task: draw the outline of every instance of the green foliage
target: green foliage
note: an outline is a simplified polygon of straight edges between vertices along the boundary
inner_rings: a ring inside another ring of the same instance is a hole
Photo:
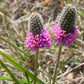
[[[13,79],[5,76],[1,76],[0,74],[0,80],[4,80],[11,81],[15,82]],[[23,79],[17,79],[19,82],[21,84],[27,83],[27,80]]]
[[[79,60],[81,58],[79,57],[78,57],[74,59],[72,59],[74,56],[74,54],[71,56],[66,60],[64,60],[63,58],[62,63],[59,67],[59,71],[63,69],[65,66],[66,65],[67,65]]]
[[[22,50],[18,47],[3,37],[1,35],[0,38],[11,46],[15,49],[17,49],[17,53],[19,50],[19,54],[23,53],[22,54],[25,56],[23,58],[27,59],[25,58],[27,57],[33,61],[34,61],[34,59],[30,57],[28,51],[26,54],[26,52]],[[15,58],[12,56],[12,58],[13,58],[20,61],[21,62],[22,62],[32,67],[33,67],[33,66],[27,63],[22,61],[22,60]],[[47,73],[49,73],[45,70],[47,69],[45,69],[39,64],[38,65]],[[22,56],[21,55],[21,57],[22,57]]]
[[[8,55],[0,51],[0,54],[9,62],[20,71],[21,71],[24,75],[26,71],[31,79],[34,78],[34,75],[23,67],[19,64],[15,62],[15,61],[10,58],[9,57]],[[43,84],[44,84],[42,81],[37,78],[37,83],[40,84],[38,83]]]
[[[0,59],[0,63],[5,70],[15,82],[17,84],[21,84],[19,82],[12,73]]]
[[[31,84],[29,78],[28,73],[26,71],[25,74],[27,81],[28,84]]]
[[[10,77],[8,77],[0,75],[0,80],[5,80],[15,82],[17,84],[34,84],[35,77],[37,79],[36,84],[45,84],[42,80],[36,77],[35,74],[33,74],[28,70],[25,68],[20,64],[18,63],[21,62],[23,64],[28,66],[34,69],[34,66],[33,66],[27,62],[26,63],[26,58],[28,58],[28,59],[33,61],[35,64],[35,59],[32,58],[29,50],[24,49],[24,41],[25,37],[23,36],[26,36],[22,34],[26,33],[22,30],[24,29],[20,29],[19,33],[21,33],[21,36],[14,31],[12,27],[13,27],[17,28],[13,22],[10,22],[13,20],[9,18],[11,14],[10,14],[7,13],[7,9],[4,7],[2,7],[2,11],[0,8],[0,19],[3,25],[3,29],[1,30],[5,30],[5,31],[7,35],[6,36],[4,35],[2,36],[0,35],[1,42],[2,40],[6,43],[7,43],[11,50],[13,47],[13,53],[12,50],[6,54],[7,53],[3,51],[0,51],[0,55],[4,58],[17,69],[24,74],[24,78],[20,73],[19,75],[22,79],[17,78],[13,73],[12,69],[10,69],[6,66],[2,60],[0,60],[0,67],[3,67]],[[76,15],[76,11],[77,8],[77,13],[82,17],[82,20],[84,20],[84,10],[80,8],[76,7],[76,10],[75,8],[74,5],[68,5],[71,4],[69,3],[74,4],[71,0],[66,0],[67,5],[65,6],[64,10],[63,10],[58,24],[61,25],[62,28],[66,28],[64,30],[68,32],[71,32],[72,30],[71,28],[74,26],[75,22]],[[33,13],[32,15],[31,13],[29,20],[28,24],[29,24],[28,28],[29,32],[33,32],[34,34],[35,35],[40,33],[41,29],[43,29],[43,23],[41,15],[40,15],[37,13]],[[45,76],[46,76],[51,79],[52,82],[53,77],[52,79],[52,74],[49,73],[51,72],[48,72],[48,70],[53,71],[51,73],[54,73],[54,71],[49,64],[48,65],[46,60],[44,60],[44,63],[47,68],[47,69],[40,64],[39,63],[37,64],[40,68],[41,66],[41,70],[38,70],[38,72],[41,72],[44,80],[45,80]],[[78,57],[74,59],[73,60],[74,55],[73,53],[72,57],[71,55],[67,60],[63,59],[61,64],[58,68],[58,71],[62,70],[66,67],[65,66],[79,60],[81,58],[79,57]],[[53,52],[57,53],[58,51],[58,44],[55,45],[53,42],[53,38],[52,37],[52,41],[54,48],[52,49],[53,48],[49,49],[44,49],[44,51],[52,53]],[[83,27],[83,32],[79,37],[80,40],[83,37],[84,33],[84,29]],[[48,22],[46,26],[48,28],[51,22],[51,17]],[[81,41],[79,44],[77,42],[76,46],[80,45]],[[17,29],[18,31],[21,25],[22,24],[20,24],[18,29]],[[23,22],[24,25],[27,22]],[[3,37],[7,37],[7,39],[6,39]],[[80,18],[78,21],[80,22]],[[27,30],[26,28],[23,30]],[[11,54],[11,55],[8,54],[12,53]],[[64,1],[66,1],[64,0],[62,0]],[[8,14],[8,16],[6,15]],[[15,22],[17,22],[16,20]],[[0,26],[1,28],[1,24]],[[35,56],[34,54],[33,56]],[[74,52],[74,49],[73,50]],[[56,82],[57,84],[57,81]]]

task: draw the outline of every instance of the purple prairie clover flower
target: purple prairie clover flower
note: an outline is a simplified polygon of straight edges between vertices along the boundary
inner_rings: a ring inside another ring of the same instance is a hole
[[[54,23],[54,25],[52,27],[52,32],[54,39],[54,41],[64,45],[67,46],[68,46],[72,43],[74,42],[77,37],[77,29],[73,26],[75,26],[76,14],[76,7],[72,4],[67,4],[63,9],[60,15],[58,22],[58,24]]]
[[[45,47],[50,48],[51,44],[51,39],[49,33],[46,29],[45,29],[41,30],[41,31],[39,35],[35,35],[31,32],[29,33],[28,31],[27,34],[25,42],[25,48],[32,50],[30,51],[34,51],[38,48],[40,48]]]
[[[56,63],[55,67],[56,65],[53,78],[53,83],[51,84],[55,84],[56,76],[57,78],[57,74],[58,70],[57,72],[59,64],[62,50],[62,45],[68,46],[72,43],[74,42],[77,37],[77,29],[75,27],[76,13],[76,9],[74,5],[72,4],[67,4],[63,9],[60,15],[58,22],[58,24],[54,23],[51,29],[52,30],[52,34],[54,38],[54,42],[58,42],[60,45],[59,46],[59,50]]]
[[[34,51],[39,48],[45,47],[50,48],[51,44],[51,39],[49,33],[46,29],[43,28],[43,20],[40,14],[36,13],[32,13],[29,18],[28,24],[28,28],[27,35],[25,42],[25,48],[30,49],[32,51]]]
[[[57,42],[66,46],[68,46],[72,43],[77,39],[77,29],[74,27],[72,32],[68,33],[67,34],[65,30],[61,30],[63,29],[61,27],[57,27],[57,25],[58,24],[54,23],[51,29],[52,30],[52,34],[54,38],[54,42]]]

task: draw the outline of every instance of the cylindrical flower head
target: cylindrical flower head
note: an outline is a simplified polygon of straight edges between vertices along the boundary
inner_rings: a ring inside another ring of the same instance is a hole
[[[32,13],[29,18],[28,24],[28,28],[29,32],[31,32],[35,35],[39,35],[41,31],[43,28],[43,21],[41,15],[37,13]]]
[[[29,27],[27,34],[26,39],[24,43],[25,43],[25,48],[30,49],[31,51],[35,51],[38,47],[39,48],[45,47],[50,48],[51,44],[51,39],[49,33],[46,29],[43,28],[43,24],[42,20],[41,15],[38,14],[38,13],[34,13],[30,15],[29,23],[28,24],[28,29]]]
[[[64,8],[61,14],[58,22],[58,26],[62,28],[62,29],[66,31],[66,33],[71,33],[73,30],[73,28],[75,24],[76,14],[76,10],[75,6],[71,4],[67,4]]]
[[[64,45],[67,46],[68,46],[72,43],[74,42],[77,37],[77,29],[73,26],[75,25],[76,13],[76,8],[71,4],[69,4],[65,6],[63,10],[59,19],[58,24],[54,23],[51,29],[52,29],[52,33],[54,38],[54,41]]]

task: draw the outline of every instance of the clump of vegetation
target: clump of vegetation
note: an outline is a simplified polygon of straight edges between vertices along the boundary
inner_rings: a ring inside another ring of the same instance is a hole
[[[0,1],[0,81],[1,79],[0,84],[4,84],[5,81],[8,84],[14,84],[12,83],[21,84],[57,84],[55,83],[62,84],[71,84],[75,83],[82,84],[84,83],[83,79],[84,79],[83,75],[84,73],[84,23],[84,10],[82,5],[83,1],[77,0],[79,1],[71,0],[73,1],[67,0],[55,0],[57,1],[51,0],[24,0],[26,1],[18,0],[8,0],[6,1]],[[76,3],[79,2],[81,3]]]

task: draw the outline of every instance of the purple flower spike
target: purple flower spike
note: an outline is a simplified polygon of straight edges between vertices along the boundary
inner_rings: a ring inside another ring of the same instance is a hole
[[[43,28],[43,21],[41,15],[37,13],[32,13],[29,18],[28,26],[28,30],[26,39],[25,44],[25,48],[30,49],[31,51],[35,51],[38,47],[39,48],[45,47],[50,48],[51,44],[51,39],[49,33],[46,29]]]
[[[69,33],[65,33],[67,32],[61,29],[63,28],[57,27],[57,25],[58,24],[54,23],[51,29],[52,30],[53,38],[54,36],[54,41],[64,45],[67,46],[68,46],[72,43],[77,39],[77,30],[74,26],[73,31],[74,32]]]
[[[54,23],[54,25],[52,27],[52,32],[54,39],[54,41],[64,45],[67,46],[68,46],[72,43],[74,42],[77,37],[77,29],[73,26],[75,26],[76,14],[76,7],[72,4],[67,4],[62,11],[62,14],[61,12],[60,17],[58,21],[58,24]]]
[[[46,29],[45,29],[41,30],[41,31],[39,35],[34,35],[34,34],[30,32],[31,33],[27,32],[27,35],[25,43],[25,48],[32,50],[30,51],[34,51],[38,48],[40,48],[45,47],[50,48],[51,44],[51,39],[49,33]]]

